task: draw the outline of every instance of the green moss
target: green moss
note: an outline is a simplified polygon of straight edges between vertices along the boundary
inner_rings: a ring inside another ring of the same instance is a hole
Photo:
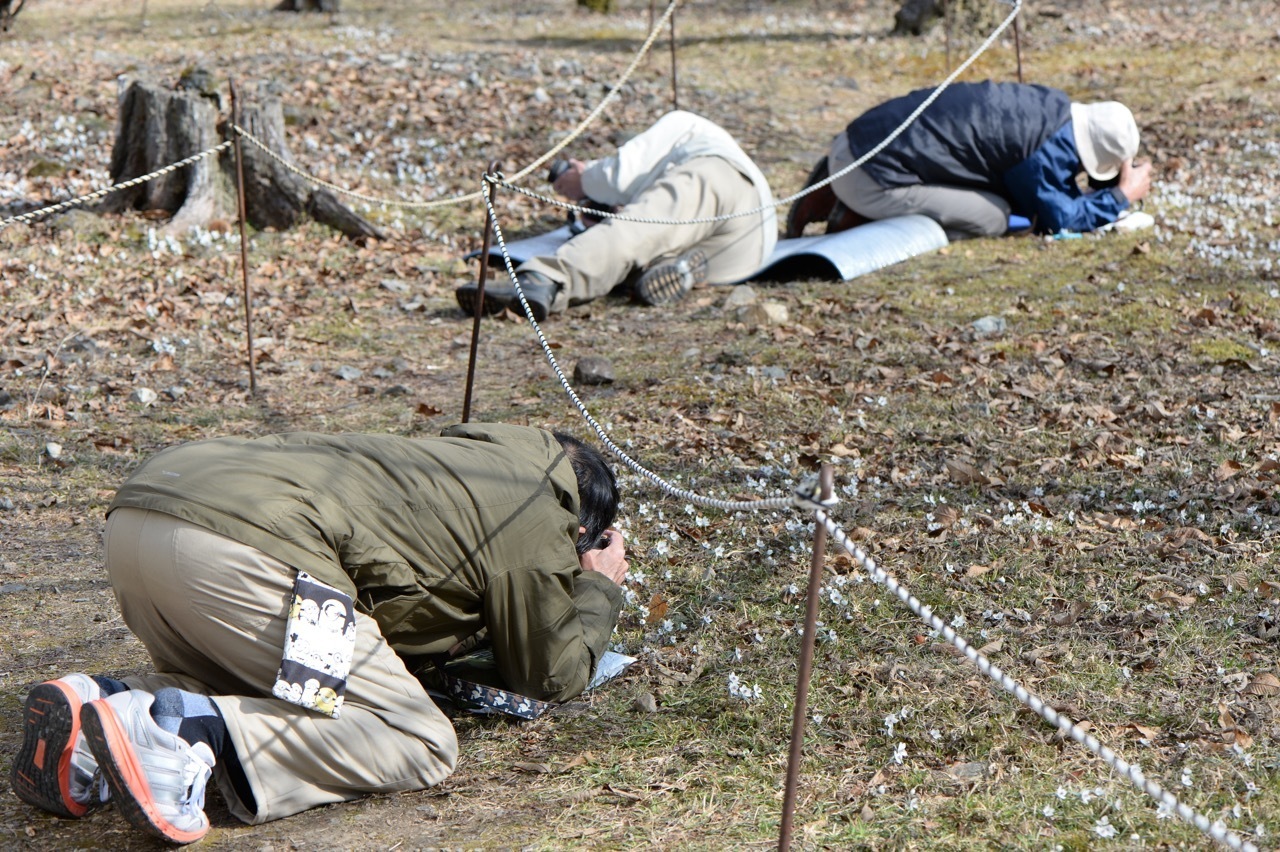
[[[1191,345],[1191,353],[1202,362],[1219,364],[1233,361],[1246,362],[1256,355],[1255,351],[1246,346],[1229,339],[1217,338],[1210,340],[1197,341]]]

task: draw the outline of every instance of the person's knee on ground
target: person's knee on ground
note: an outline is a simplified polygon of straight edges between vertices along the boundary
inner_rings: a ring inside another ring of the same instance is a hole
[[[854,211],[838,198],[830,182],[793,202],[788,215],[784,236],[788,239],[798,238],[804,235],[805,228],[811,223],[824,223],[826,234],[834,234],[866,223],[872,220]],[[805,190],[827,179],[830,174],[830,156],[824,156],[815,164],[804,185]]]

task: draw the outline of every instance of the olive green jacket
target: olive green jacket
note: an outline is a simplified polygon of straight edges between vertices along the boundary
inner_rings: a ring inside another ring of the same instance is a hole
[[[145,463],[123,484],[109,508],[136,507],[173,515],[260,550],[352,595],[359,609],[375,618],[389,644],[403,656],[441,653],[486,627],[500,673],[508,689],[543,700],[564,701],[583,691],[606,648],[621,607],[621,589],[601,573],[582,571],[574,546],[579,527],[576,475],[557,440],[545,430],[505,425],[475,424],[450,427],[440,438],[412,439],[388,435],[336,435],[292,433],[252,439],[222,438],[183,445],[163,451]]]

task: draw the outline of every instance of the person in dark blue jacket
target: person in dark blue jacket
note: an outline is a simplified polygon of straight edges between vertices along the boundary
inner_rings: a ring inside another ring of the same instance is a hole
[[[1064,92],[1046,86],[989,82],[952,84],[902,133],[860,167],[796,202],[788,218],[787,237],[801,236],[806,223],[828,220],[828,232],[865,221],[918,213],[937,220],[951,239],[1000,235],[1008,231],[1011,214],[1028,218],[1037,233],[1088,232],[1112,222],[1150,191],[1150,163],[1134,163],[1140,135],[1132,112],[1120,102],[1073,103]],[[811,184],[848,166],[887,138],[934,90],[922,89],[884,103],[859,116],[834,138],[830,151],[810,175]],[[1076,179],[1083,170],[1088,176],[1090,189],[1082,189]]]

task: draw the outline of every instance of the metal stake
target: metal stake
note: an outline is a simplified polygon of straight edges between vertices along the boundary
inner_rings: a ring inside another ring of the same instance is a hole
[[[793,722],[781,825],[778,846],[779,852],[786,852],[790,846],[792,831],[792,821],[797,795],[797,787],[807,708],[807,695],[810,681],[816,638],[816,629],[821,581],[823,576],[827,530],[821,522],[815,522],[813,553],[808,584],[805,622],[793,715]],[[830,499],[833,487],[833,471],[830,463],[822,463],[820,470],[821,500]]]
[[[646,32],[652,32],[655,18],[655,0],[649,0],[648,9],[648,26]],[[646,53],[646,65],[651,55],[651,53]]]
[[[672,86],[673,109],[679,110],[678,95],[677,54],[676,47],[676,14],[674,8],[670,17],[670,47]]]
[[[477,285],[477,295],[475,307],[462,415],[462,423],[469,422],[481,320],[484,312],[485,285],[487,280],[493,223],[489,213],[489,207],[485,204],[485,217]],[[501,172],[501,162],[496,159],[490,162],[484,179],[489,186],[491,202],[496,200],[497,187],[487,176]]]
[[[1014,17],[1013,26],[1017,64],[1017,77],[1019,83],[1023,83],[1023,76],[1019,21],[1020,14]]]
[[[250,396],[256,395],[256,373],[253,343],[251,312],[251,299],[248,268],[246,222],[246,198],[241,139],[239,131],[240,123],[239,105],[236,85],[233,79],[229,80],[231,100],[232,122],[231,131],[234,137],[234,146],[237,174],[241,268],[249,375]]]
[[[945,43],[945,54],[946,68],[948,72],[952,70],[951,49],[952,23],[952,6],[955,0],[944,0],[944,21]]]

